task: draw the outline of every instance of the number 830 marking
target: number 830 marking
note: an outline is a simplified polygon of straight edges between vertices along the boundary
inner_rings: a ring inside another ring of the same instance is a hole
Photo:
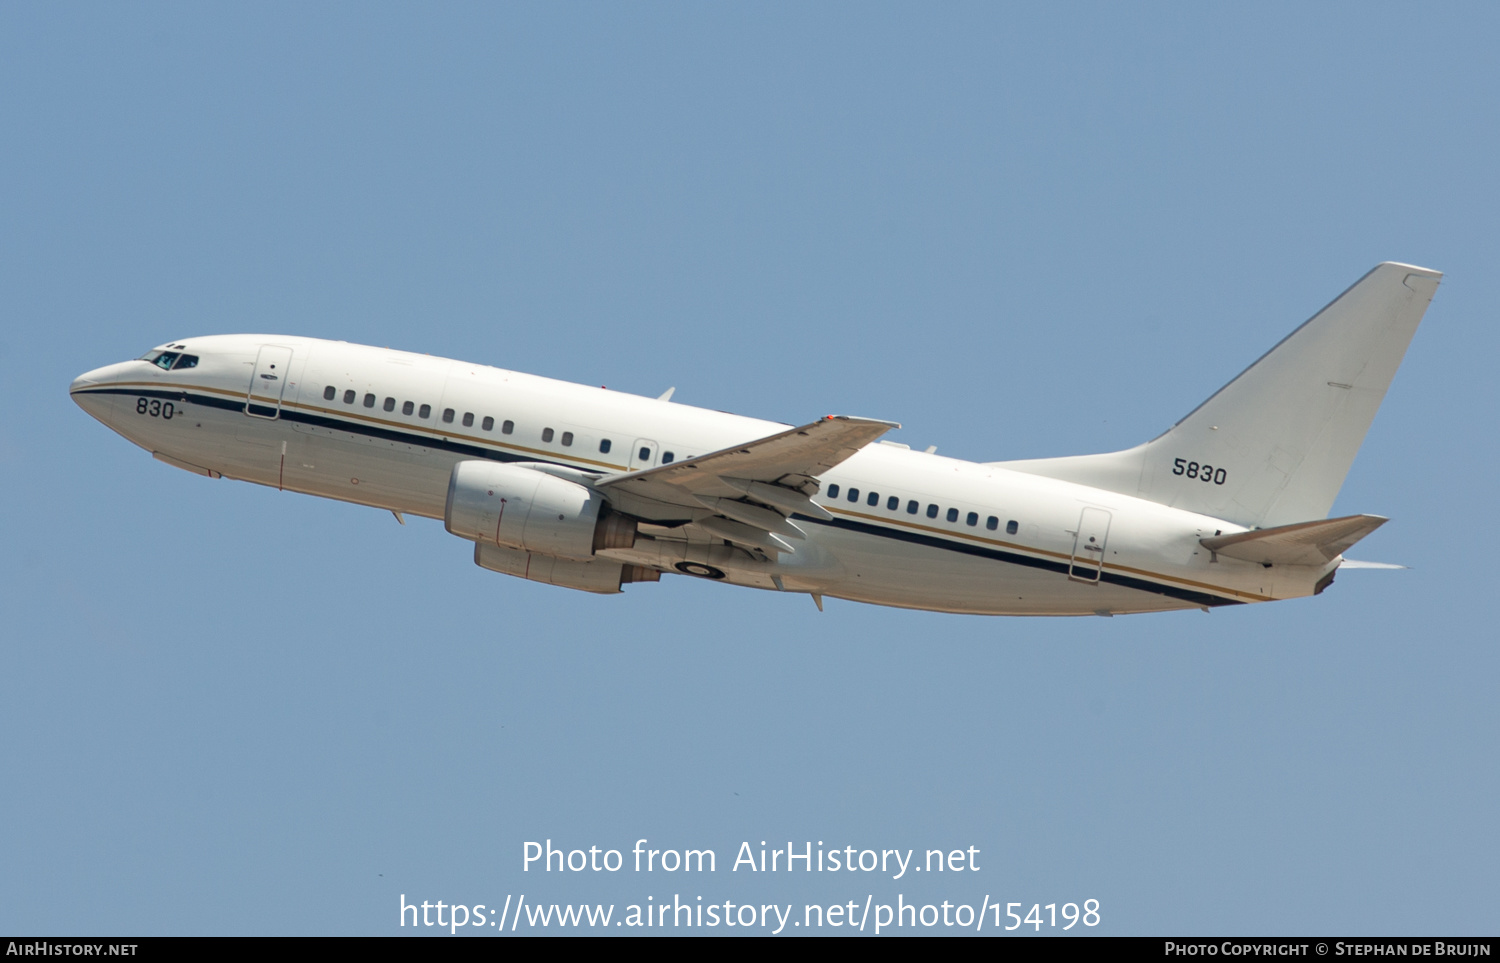
[[[1217,469],[1208,464],[1201,464],[1195,461],[1188,461],[1182,458],[1175,458],[1174,463],[1173,474],[1216,484],[1223,485],[1227,478],[1227,470],[1221,467]]]
[[[137,413],[158,417],[168,420],[172,419],[175,413],[175,407],[171,401],[163,402],[156,399],[138,398],[136,408]]]

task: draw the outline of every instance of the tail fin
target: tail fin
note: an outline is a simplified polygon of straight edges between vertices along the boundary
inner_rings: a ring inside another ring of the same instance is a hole
[[[1105,454],[994,463],[1005,468],[1065,480],[1143,498],[1252,527],[1269,527],[1326,517],[1442,275],[1426,268],[1383,262],[1160,437],[1133,449]]]

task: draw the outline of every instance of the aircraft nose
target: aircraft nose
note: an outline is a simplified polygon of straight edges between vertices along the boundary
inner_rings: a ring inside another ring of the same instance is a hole
[[[98,420],[108,425],[112,407],[113,396],[96,390],[109,381],[109,366],[84,373],[73,379],[69,389],[71,398],[87,413]]]

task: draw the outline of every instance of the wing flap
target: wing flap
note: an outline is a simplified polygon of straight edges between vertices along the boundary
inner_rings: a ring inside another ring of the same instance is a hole
[[[782,486],[724,476],[720,476],[720,481],[762,504],[773,507],[783,515],[789,517],[800,514],[817,519],[830,520],[835,517],[813,501],[800,490],[793,490]]]
[[[766,531],[759,526],[748,525],[725,517],[711,516],[694,522],[695,526],[713,537],[724,539],[742,546],[759,548],[775,552],[794,552],[795,548],[785,539],[777,534]]]
[[[1373,515],[1355,515],[1338,518],[1319,520],[1202,539],[1199,544],[1220,555],[1264,564],[1303,565],[1324,565],[1341,555],[1347,549],[1385,523],[1389,519]]]
[[[745,502],[728,499],[695,495],[694,498],[701,504],[715,513],[764,531],[794,538],[805,538],[803,530],[774,510]]]

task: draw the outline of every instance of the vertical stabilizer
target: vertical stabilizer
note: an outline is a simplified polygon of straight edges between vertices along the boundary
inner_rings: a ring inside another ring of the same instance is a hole
[[[1442,275],[1437,271],[1388,261],[1379,265],[1164,434],[1137,448],[1106,454],[995,463],[1003,467],[1123,493],[1253,527],[1271,527],[1326,517]]]

